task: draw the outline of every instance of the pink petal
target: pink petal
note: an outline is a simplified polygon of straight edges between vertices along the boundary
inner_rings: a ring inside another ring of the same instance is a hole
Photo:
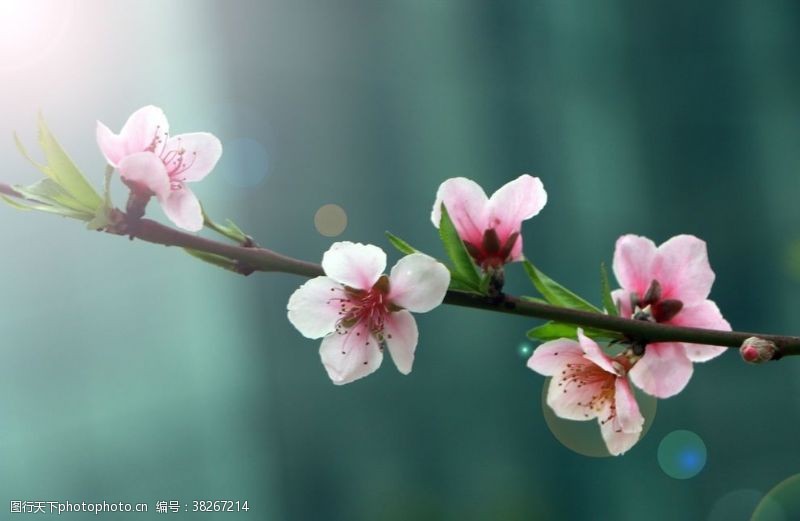
[[[335,330],[335,325],[341,317],[340,313],[339,298],[343,296],[342,286],[329,277],[322,276],[309,280],[301,286],[291,295],[287,306],[289,322],[305,337],[314,339],[321,338]]]
[[[320,356],[323,364],[331,380],[338,385],[346,384],[372,373],[381,365],[383,355],[379,348],[379,343],[364,324],[358,323],[344,334],[334,333],[330,334],[324,338],[320,347]]]
[[[560,374],[552,376],[548,390],[547,403],[558,417],[566,419],[583,421],[597,417],[598,411],[593,405],[597,404],[596,397],[603,395],[602,387],[603,381],[595,381],[581,385],[573,381],[564,381]],[[584,360],[584,364],[592,364]]]
[[[621,426],[618,417],[614,417],[609,421],[600,424],[601,434],[604,440],[609,453],[615,456],[625,453],[637,443],[641,435],[641,431],[638,431],[629,433],[624,431]],[[611,412],[607,410],[597,418],[608,418]]]
[[[686,306],[705,299],[709,295],[715,276],[710,266],[705,242],[691,235],[680,235],[672,238],[660,245],[653,263],[652,273],[654,278],[658,280],[662,287],[662,299],[680,299]]]
[[[163,138],[168,134],[169,128],[166,117],[160,108],[152,106],[145,106],[132,114],[128,119],[118,135],[114,135],[106,126],[99,122],[97,128],[98,145],[109,163],[116,167],[128,155],[145,151],[153,145],[156,138]]]
[[[673,325],[687,327],[694,327],[730,331],[732,326],[722,317],[720,310],[714,302],[709,300],[705,300],[700,303],[685,307],[669,322]],[[689,359],[694,362],[704,362],[712,359],[726,351],[727,347],[684,343],[684,348]]]
[[[441,218],[441,205],[444,204],[451,219],[462,240],[478,245],[482,244],[483,232],[487,229],[488,201],[482,188],[475,182],[466,178],[460,177],[446,180],[439,187],[431,216],[434,226],[438,228]]]
[[[630,293],[624,289],[619,289],[611,291],[611,297],[613,301],[618,307],[620,316],[626,318],[631,318],[633,314],[633,310],[630,305]]]
[[[579,343],[573,340],[565,338],[549,341],[537,347],[527,362],[527,366],[534,371],[545,376],[553,376],[561,373],[564,369],[567,363],[577,363],[581,364],[586,362],[583,358],[583,351]]]
[[[618,423],[623,432],[630,433],[641,433],[644,422],[644,418],[641,413],[638,404],[630,386],[626,378],[618,378],[615,383],[615,398],[616,414]]]
[[[126,143],[101,122],[97,121],[96,130],[96,137],[98,145],[108,164],[118,168],[120,162],[128,153]]]
[[[619,376],[619,371],[612,365],[611,360],[594,341],[586,336],[581,328],[577,328],[577,332],[578,340],[584,353],[584,357],[607,372],[616,376]]]
[[[176,155],[168,166],[172,171],[172,166],[177,166],[177,161],[182,160],[186,169],[175,175],[176,180],[191,182],[199,181],[211,172],[216,165],[222,154],[222,145],[219,139],[210,133],[199,132],[182,134],[169,138],[165,150],[165,158],[172,151],[185,150],[181,160]]]
[[[656,246],[652,241],[644,237],[633,235],[624,235],[617,240],[613,260],[613,271],[620,285],[629,292],[636,292],[642,297],[653,280],[651,265],[656,255]]]
[[[165,168],[161,160],[154,154],[150,152],[140,152],[125,157],[119,164],[120,175],[126,184],[133,185],[146,189],[150,191],[157,196],[164,197],[168,195],[170,191],[170,182]]]
[[[403,374],[408,374],[411,372],[414,359],[414,355],[418,340],[418,331],[415,320],[409,311],[402,310],[398,312],[390,313],[385,317],[384,328],[384,339],[393,360],[398,370]]]
[[[631,380],[641,389],[650,394],[659,398],[667,398],[680,392],[687,384],[693,372],[692,362],[688,359],[682,344],[678,343],[655,343],[646,345],[645,354],[633,367],[628,373]]]
[[[488,226],[495,229],[502,244],[513,232],[519,232],[522,222],[538,214],[547,202],[547,194],[539,178],[525,174],[505,184],[492,195],[488,203]]]
[[[199,200],[189,188],[182,184],[171,189],[167,197],[159,197],[159,200],[166,215],[175,225],[185,230],[195,232],[203,228],[204,221]]]
[[[390,292],[388,298],[390,302],[414,312],[421,313],[427,312],[441,304],[447,291],[450,281],[450,272],[443,264],[424,254],[415,253],[406,256],[399,260],[392,269],[390,275]]]
[[[522,235],[519,235],[510,251],[509,256],[509,262],[515,262],[523,260],[523,239]]]
[[[323,255],[322,265],[323,269],[328,276],[341,283],[356,289],[368,290],[372,288],[386,268],[386,253],[377,246],[343,241],[334,243]]]

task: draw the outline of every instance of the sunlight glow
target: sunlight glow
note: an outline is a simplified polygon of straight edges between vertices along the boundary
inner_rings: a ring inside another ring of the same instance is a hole
[[[65,33],[74,12],[74,0],[0,0],[0,70],[13,70],[32,65],[53,49]]]

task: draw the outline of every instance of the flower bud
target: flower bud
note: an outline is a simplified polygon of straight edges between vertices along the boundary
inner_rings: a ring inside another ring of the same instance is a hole
[[[777,347],[774,342],[756,337],[751,337],[746,339],[740,348],[740,353],[744,361],[754,364],[759,364],[771,360],[776,357],[777,351]]]

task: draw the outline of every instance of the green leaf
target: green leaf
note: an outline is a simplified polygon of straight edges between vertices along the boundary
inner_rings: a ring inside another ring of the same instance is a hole
[[[4,195],[0,195],[5,203],[16,209],[25,211],[34,210],[50,213],[81,220],[88,220],[87,215],[81,212],[76,212],[73,210],[59,206],[55,206],[37,202],[26,202],[18,201]]]
[[[529,330],[527,333],[528,338],[532,340],[536,340],[544,342],[561,338],[577,339],[577,330],[580,326],[550,321],[542,325]],[[589,328],[582,328],[586,336],[595,339],[611,339],[622,338],[619,333]]]
[[[608,275],[605,263],[601,263],[600,266],[601,286],[603,305],[607,313],[611,316],[618,316],[619,312],[615,303],[612,297],[608,277]]]
[[[30,155],[27,150],[22,143],[19,137],[15,132],[13,135],[16,146],[21,155],[29,162],[35,167],[40,170],[43,174],[48,175],[47,173],[46,166],[34,160]]]
[[[210,218],[202,207],[201,207],[204,223],[209,228],[239,244],[251,244],[250,239],[231,219],[226,219],[226,224],[220,224],[215,222]]]
[[[390,243],[399,251],[407,255],[412,254],[418,252],[418,250],[402,239],[387,231],[385,233]]]
[[[439,230],[441,240],[447,254],[453,263],[454,269],[451,270],[453,277],[457,277],[470,286],[473,290],[478,290],[480,285],[480,280],[474,264],[448,214],[445,206],[442,203],[441,212],[441,218]]]
[[[526,271],[533,284],[546,301],[553,305],[591,312],[602,313],[602,311],[574,293],[548,277],[527,260],[524,260],[523,264]]]
[[[107,228],[113,222],[112,219],[113,204],[110,193],[110,186],[111,180],[114,170],[115,169],[108,164],[104,176],[103,203],[98,207],[92,220],[87,223],[87,228],[93,230],[102,230]]]
[[[184,248],[184,251],[192,256],[212,265],[231,271],[238,273],[235,261],[226,257],[201,251],[188,248]]]
[[[550,304],[545,300],[537,297],[527,296],[523,296],[525,295],[518,297],[522,300],[541,304]]]
[[[49,130],[41,114],[39,120],[39,141],[46,159],[45,173],[59,185],[87,210],[93,215],[102,202],[101,197],[88,182]]]
[[[87,209],[67,192],[54,180],[47,178],[28,186],[15,186],[14,189],[26,198],[50,205],[64,207],[79,213],[85,213],[90,216],[92,212]]]

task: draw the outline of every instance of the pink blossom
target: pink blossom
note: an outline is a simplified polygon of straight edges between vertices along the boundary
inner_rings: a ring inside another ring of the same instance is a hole
[[[600,426],[602,436],[610,453],[616,455],[626,452],[640,439],[644,420],[626,376],[630,365],[629,359],[624,356],[613,358],[606,355],[597,344],[578,329],[578,341],[564,338],[547,342],[537,348],[527,363],[529,368],[543,375],[552,377],[547,391],[547,403],[559,417],[571,420],[589,420],[596,418]]]
[[[416,253],[403,257],[392,269],[390,275],[383,274],[386,267],[386,254],[377,246],[348,242],[337,242],[323,255],[322,266],[326,275],[309,280],[293,293],[287,305],[289,321],[306,337],[314,339],[321,338],[320,356],[330,378],[336,384],[348,383],[374,372],[382,362],[384,348],[388,348],[390,354],[399,371],[405,375],[411,372],[418,336],[417,324],[410,312],[423,313],[431,310],[441,304],[449,286],[450,274],[446,267],[427,255]]]
[[[730,325],[722,316],[716,304],[708,298],[715,276],[709,264],[705,242],[691,235],[681,235],[674,237],[657,247],[650,239],[634,235],[624,235],[617,241],[612,268],[621,287],[612,293],[613,299],[620,304],[620,315],[679,326],[723,330],[731,330]],[[675,342],[660,342],[647,345],[643,356],[630,371],[630,378],[639,387],[653,396],[664,398],[677,394],[686,386],[693,372],[693,362],[705,362],[726,351],[724,347]]]
[[[168,218],[178,227],[191,231],[199,231],[203,225],[202,211],[198,199],[185,183],[199,181],[211,172],[222,154],[222,145],[216,137],[209,133],[202,132],[182,134],[170,137],[168,121],[162,110],[153,106],[146,106],[133,113],[128,119],[119,134],[115,134],[101,122],[97,121],[97,142],[108,163],[119,169],[123,181],[134,190],[141,191],[148,195],[155,195]]]
[[[522,222],[538,214],[547,202],[547,195],[539,178],[525,174],[501,187],[489,199],[478,184],[471,180],[459,177],[446,180],[439,187],[431,216],[432,223],[438,228],[441,218],[441,206],[443,202],[459,235],[464,242],[467,249],[478,265],[484,268],[501,266],[505,263],[522,260],[522,238],[520,234]]]

